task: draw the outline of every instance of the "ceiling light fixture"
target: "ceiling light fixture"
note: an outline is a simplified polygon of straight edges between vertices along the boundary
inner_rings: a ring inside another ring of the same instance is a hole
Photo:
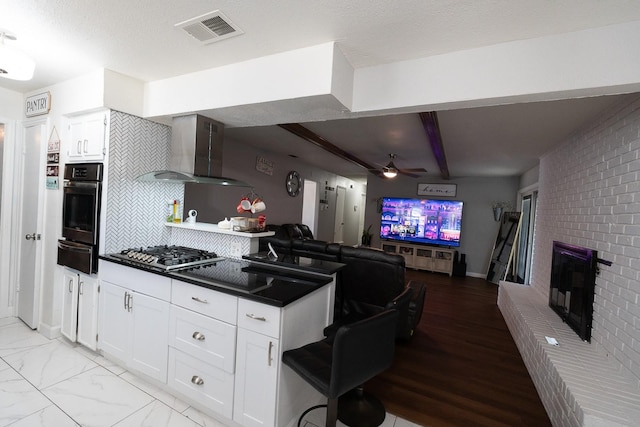
[[[387,178],[394,178],[398,175],[398,170],[394,164],[393,161],[395,154],[390,154],[390,156],[391,160],[387,166],[383,167],[383,175]]]
[[[16,40],[15,36],[5,31],[0,29],[0,77],[16,80],[29,80],[33,77],[35,66],[35,62],[27,55],[19,51],[5,45],[5,40]]]

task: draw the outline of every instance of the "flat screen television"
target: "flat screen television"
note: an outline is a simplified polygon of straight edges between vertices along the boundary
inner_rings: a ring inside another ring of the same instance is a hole
[[[554,240],[553,245],[550,288],[549,297],[549,305],[578,335],[583,340],[590,341],[592,325],[594,296],[595,292],[595,281],[597,270],[597,251],[560,242]]]
[[[384,240],[393,240],[419,244],[454,247],[458,247],[460,243],[463,201],[430,199],[385,197],[382,201],[381,223],[380,230],[380,238]]]

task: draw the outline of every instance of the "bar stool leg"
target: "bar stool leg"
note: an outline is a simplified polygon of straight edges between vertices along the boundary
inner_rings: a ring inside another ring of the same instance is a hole
[[[371,394],[364,392],[362,385],[346,393],[339,398],[338,414],[338,418],[341,422],[350,427],[376,427],[382,424],[386,416],[386,411],[381,401]]]

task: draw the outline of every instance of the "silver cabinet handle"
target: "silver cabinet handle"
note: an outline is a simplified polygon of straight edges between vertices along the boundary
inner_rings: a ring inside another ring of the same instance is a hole
[[[77,154],[81,154],[81,150],[82,140],[78,140],[77,145]]]
[[[83,152],[86,153],[89,151],[87,149],[88,145],[88,141],[86,138],[84,141],[83,149],[84,147]]]
[[[125,291],[124,296],[124,301],[123,299],[124,305],[124,309],[127,310],[127,304],[128,292]]]
[[[79,282],[79,294],[82,295],[83,295],[83,286],[84,282],[80,281],[82,282]]]
[[[266,318],[264,317],[260,317],[253,315],[255,314],[247,313],[246,316],[252,319],[260,321],[266,321]]]
[[[204,384],[204,380],[198,376],[196,375],[194,375],[191,380],[192,383],[196,385],[202,385]]]
[[[73,279],[69,280],[68,290],[70,294],[71,293],[73,292],[72,287],[73,280],[71,280]]]
[[[132,303],[133,297],[131,293],[128,294],[128,299],[127,304],[129,313],[132,309]]]
[[[192,338],[199,341],[204,341],[205,339],[205,335],[197,331],[193,333]]]
[[[271,362],[273,361],[272,356],[273,342],[271,341],[269,341],[268,352],[268,366],[271,366]]]
[[[198,297],[192,297],[192,301],[193,299],[194,301],[206,304],[208,304],[208,301],[206,299],[202,299]]]

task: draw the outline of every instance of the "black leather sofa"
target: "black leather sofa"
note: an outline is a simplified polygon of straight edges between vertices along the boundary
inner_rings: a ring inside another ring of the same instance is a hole
[[[377,249],[347,246],[313,239],[313,235],[307,226],[302,224],[284,224],[279,226],[269,225],[267,230],[276,232],[274,236],[260,238],[260,250],[267,251],[269,242],[279,255],[301,256],[344,263],[347,266],[338,273],[335,314],[334,319],[337,323],[342,319],[367,317],[378,313],[394,305],[404,307],[400,313],[397,337],[406,340],[411,337],[422,314],[426,289],[425,283],[415,281],[405,282],[405,260],[401,255],[389,254]]]

